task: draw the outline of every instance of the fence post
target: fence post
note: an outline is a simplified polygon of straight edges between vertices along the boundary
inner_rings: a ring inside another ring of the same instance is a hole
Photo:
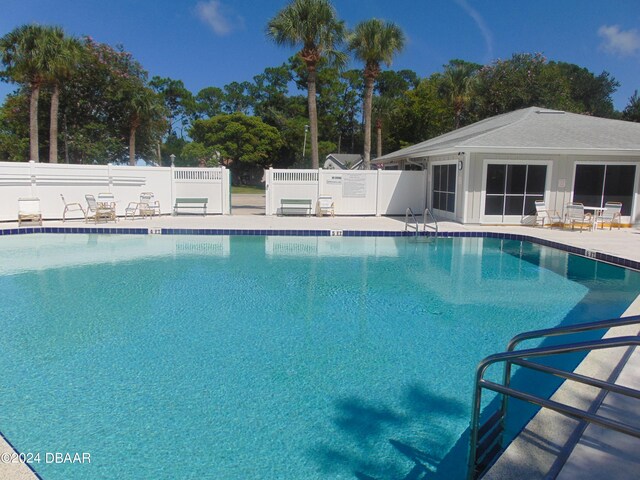
[[[273,180],[273,167],[269,167],[269,169],[265,171],[265,216],[272,216],[272,189],[271,185]]]
[[[321,179],[323,171],[323,169],[322,168],[318,168],[317,183],[317,192],[316,201],[315,203],[316,207],[313,207],[313,213],[316,213],[316,208],[318,204],[318,200],[321,194],[320,188],[321,183]]]
[[[380,207],[379,203],[380,199],[380,169],[376,169],[376,179],[375,200],[375,216],[379,216],[381,215],[380,211]]]
[[[112,193],[113,180],[112,175],[112,165],[109,161],[109,163],[107,163],[107,168],[108,188],[108,192]]]
[[[170,180],[169,179],[170,185],[170,196],[171,200],[170,207],[170,213],[173,214],[173,205],[175,205],[175,167],[173,163],[173,161],[171,165],[169,168]]]
[[[228,194],[227,189],[228,188],[225,183],[226,178],[225,175],[225,167],[219,167],[220,175],[220,191],[221,213],[223,216],[226,212],[226,205],[225,199],[228,195],[225,195],[226,192]],[[219,170],[216,168],[212,168],[212,171]]]
[[[29,166],[30,174],[29,172],[30,180],[30,190],[32,198],[37,196],[36,175],[35,169],[36,163],[34,160],[29,160]]]

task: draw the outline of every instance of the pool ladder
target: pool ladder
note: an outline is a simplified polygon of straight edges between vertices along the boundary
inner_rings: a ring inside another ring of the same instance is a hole
[[[512,338],[508,344],[506,352],[492,355],[481,361],[476,370],[476,375],[470,429],[470,447],[467,480],[474,480],[480,478],[494,462],[506,447],[502,445],[509,397],[511,397],[549,409],[572,418],[590,423],[635,437],[640,439],[640,430],[623,423],[599,415],[516,389],[510,386],[512,364],[598,388],[603,392],[613,392],[640,400],[640,391],[609,382],[544,365],[529,360],[525,358],[541,358],[553,355],[576,352],[588,353],[593,350],[621,347],[640,346],[640,336],[626,336],[515,351],[515,347],[524,340],[557,336],[610,328],[618,326],[640,324],[640,315],[616,319],[534,331],[522,333]],[[502,401],[499,408],[480,425],[481,393],[484,388],[502,394]],[[504,371],[502,383],[495,383],[483,378],[487,368],[491,365],[500,362],[504,363]],[[626,359],[631,354],[629,349],[626,354]]]
[[[407,207],[405,214],[405,231],[407,231],[411,228],[415,230],[415,236],[417,237],[419,234],[419,223],[410,207]],[[438,237],[438,225],[437,221],[429,209],[425,208],[423,215],[423,231],[426,231],[427,226],[427,217],[430,216],[433,221],[434,226],[429,225],[435,232],[435,236]],[[412,221],[410,224],[410,218]]]

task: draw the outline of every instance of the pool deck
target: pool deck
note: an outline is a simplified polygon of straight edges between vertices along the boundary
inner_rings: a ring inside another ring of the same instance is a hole
[[[640,440],[605,431],[593,426],[585,428],[577,422],[556,414],[543,411],[535,417],[484,479],[558,478],[564,480],[591,478],[631,478],[628,472],[640,472],[640,461],[637,454],[640,449]],[[405,230],[404,217],[280,217],[248,214],[223,216],[168,216],[103,223],[96,226],[119,229],[233,230],[266,231],[293,231],[308,230],[319,231],[401,232]],[[463,225],[453,222],[439,221],[439,234],[462,232],[485,232],[520,235],[605,254],[640,263],[640,229],[636,227],[617,230],[578,231],[522,226]],[[640,389],[640,351],[615,349],[609,352],[593,352],[578,366],[577,371]],[[566,386],[566,382],[552,398],[562,401],[576,401],[586,408],[600,409],[600,413],[609,411],[609,416],[623,414],[625,419],[640,429],[640,409],[611,394],[602,399],[595,393]],[[23,464],[0,461],[0,478],[8,480],[38,479],[37,475]],[[60,221],[45,221],[43,227],[96,227],[93,223],[87,224],[80,220],[72,220],[64,223]],[[610,330],[607,336],[638,335],[638,327],[621,327]],[[1,222],[0,235],[18,228],[17,222]],[[0,435],[0,454],[14,452],[13,448]],[[625,314],[640,314],[640,296]],[[22,228],[31,228],[26,223]]]

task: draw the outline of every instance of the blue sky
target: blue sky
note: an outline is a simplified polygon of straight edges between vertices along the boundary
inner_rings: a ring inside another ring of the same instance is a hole
[[[522,52],[541,52],[550,60],[570,62],[587,68],[596,74],[606,70],[622,84],[613,99],[617,109],[622,110],[635,90],[640,90],[640,0],[394,0],[333,0],[339,15],[351,28],[359,21],[374,17],[396,22],[405,31],[408,40],[405,50],[394,62],[393,69],[412,69],[423,77],[440,70],[450,59],[459,58],[484,64]],[[294,52],[273,45],[264,34],[267,21],[288,2],[282,0],[1,0],[0,36],[25,23],[57,24],[71,35],[90,35],[97,41],[112,45],[121,44],[153,75],[181,79],[194,94],[206,86],[222,86],[233,81],[249,81],[266,67],[280,65]],[[14,87],[0,82],[0,102]]]

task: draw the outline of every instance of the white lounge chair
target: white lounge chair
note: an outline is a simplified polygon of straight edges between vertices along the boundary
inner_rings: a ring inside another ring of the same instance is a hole
[[[545,224],[547,220],[551,229],[555,225],[563,226],[563,220],[557,211],[548,209],[545,204],[544,200],[536,200],[535,203],[536,210],[536,214],[535,225],[539,222],[543,228]]]
[[[63,217],[62,219],[64,223],[66,219],[66,214],[70,212],[75,212],[77,211],[82,212],[82,218],[86,218],[86,213],[84,209],[80,203],[76,202],[71,203],[67,203],[62,193],[60,196],[63,203],[65,207],[63,213]]]
[[[618,229],[620,229],[621,221],[621,215],[622,203],[618,202],[606,202],[604,211],[596,217],[596,224],[600,222],[600,228],[603,229],[605,223],[608,223],[611,231],[614,224],[617,224]]]
[[[334,208],[334,204],[332,196],[324,195],[320,195],[318,198],[316,208],[316,215],[319,217],[330,214],[332,217],[335,215]]]
[[[92,219],[96,223],[102,220],[108,221],[111,220],[116,221],[115,209],[110,206],[107,206],[103,203],[98,203],[93,195],[87,194],[85,198],[87,202],[87,209],[85,213],[85,223]]]
[[[140,204],[146,205],[146,210],[145,214],[140,214],[145,217],[150,212],[152,216],[156,214],[160,217],[160,205],[159,201],[155,199],[153,192],[142,192],[140,195]]]
[[[143,218],[147,217],[151,217],[154,215],[154,211],[147,203],[139,202],[130,202],[125,209],[125,219],[131,218],[129,219],[135,220],[136,216],[139,216]]]
[[[584,227],[590,230],[593,227],[592,216],[590,213],[585,213],[584,206],[582,203],[569,203],[566,207],[565,220],[565,224],[571,224],[572,231],[577,224],[580,228],[581,233]]]
[[[18,222],[20,227],[24,221],[36,222],[40,225],[42,225],[42,214],[40,208],[40,199],[36,197],[31,198],[18,198]]]
[[[105,192],[103,193],[99,193],[97,199],[98,205],[102,207],[107,207],[115,209],[116,203],[115,198],[113,194],[109,192]]]

